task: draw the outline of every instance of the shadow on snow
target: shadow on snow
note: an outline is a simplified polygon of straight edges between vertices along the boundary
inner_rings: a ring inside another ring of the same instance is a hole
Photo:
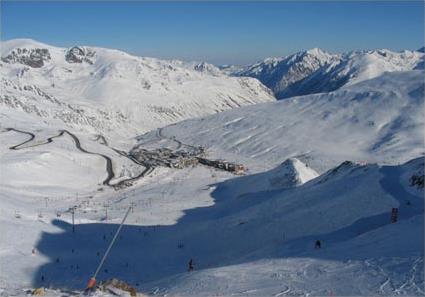
[[[216,218],[225,218],[229,215],[278,197],[290,190],[281,190],[244,195],[243,199],[226,197],[226,189],[231,186],[233,181],[245,177],[241,177],[218,184],[212,195],[216,202],[213,206],[190,209],[185,211],[185,215],[173,226],[145,226],[125,225],[98,277],[99,280],[115,277],[137,286],[169,276],[187,271],[188,260],[193,257],[195,269],[211,268],[253,261],[263,258],[288,257],[296,257],[312,250],[314,241],[318,238],[325,242],[325,248],[334,244],[354,238],[360,234],[390,224],[390,212],[362,218],[350,225],[326,234],[320,234],[298,238],[281,243],[285,248],[278,253],[249,253],[259,246],[274,244],[266,238],[264,242],[258,242],[257,238],[252,238],[250,222],[217,221]],[[76,232],[72,234],[72,225],[60,220],[51,222],[62,229],[62,233],[43,233],[37,247],[38,251],[50,258],[50,262],[40,267],[33,279],[34,286],[48,286],[64,288],[84,288],[97,266],[118,225],[101,223],[82,224],[76,225]],[[399,201],[399,220],[406,220],[423,212],[423,200],[406,192],[399,182],[401,170],[398,166],[386,166],[379,169],[384,177],[379,181],[384,190]],[[308,254],[312,257],[340,260],[353,260],[357,255],[351,251],[350,255],[326,253],[321,252]],[[415,205],[405,205],[408,199],[415,201]],[[392,256],[387,252],[381,256]]]

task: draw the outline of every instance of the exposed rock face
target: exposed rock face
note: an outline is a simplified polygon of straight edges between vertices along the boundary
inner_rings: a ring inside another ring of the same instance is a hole
[[[220,69],[213,65],[205,62],[200,62],[202,63],[197,64],[193,67],[196,71],[210,74],[215,76],[219,76],[223,74],[222,73],[220,70]]]
[[[73,47],[67,51],[65,58],[68,63],[81,63],[85,62],[90,64],[94,63],[93,59],[95,55],[95,52],[87,48],[75,46]]]
[[[51,57],[48,49],[40,48],[27,49],[25,48],[16,48],[5,57],[2,57],[1,60],[6,63],[11,63],[9,64],[18,63],[23,64],[29,66],[33,68],[39,68],[43,66],[45,61],[50,61]]]
[[[103,291],[112,293],[119,296],[121,295],[119,291],[122,291],[127,292],[133,297],[133,296],[137,296],[137,290],[133,287],[132,287],[123,281],[114,278],[102,282],[99,284],[99,288]],[[114,290],[118,288],[118,291]]]
[[[234,74],[238,76],[247,76],[256,78],[263,82],[268,87],[273,90],[277,98],[286,98],[302,94],[302,88],[298,88],[298,84],[320,69],[325,68],[334,63],[338,63],[340,59],[340,55],[333,55],[316,48],[307,51],[303,51],[283,58],[268,58],[261,62],[254,64]]]
[[[40,287],[41,288],[38,288],[34,290],[33,291],[31,295],[36,296],[43,296],[45,295],[45,291],[44,288]]]

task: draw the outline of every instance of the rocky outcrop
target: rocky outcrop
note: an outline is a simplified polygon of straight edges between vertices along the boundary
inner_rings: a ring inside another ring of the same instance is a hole
[[[44,288],[40,287],[41,288],[37,288],[32,291],[31,295],[36,296],[43,296],[45,295],[45,291]]]
[[[412,175],[411,179],[410,180],[410,185],[413,186],[417,186],[415,187],[424,189],[424,182],[425,176],[423,175]]]
[[[222,75],[222,73],[220,70],[220,69],[213,65],[205,62],[201,62],[201,63],[194,65],[193,69],[196,71],[209,74],[211,75],[218,76]]]
[[[114,278],[102,282],[98,285],[100,290],[105,292],[109,292],[115,295],[121,296],[120,291],[128,292],[132,297],[137,295],[137,290],[126,283],[126,282]]]
[[[35,48],[31,49],[21,48],[17,48],[12,51],[6,56],[1,58],[3,62],[11,64],[16,63],[24,64],[33,68],[39,68],[44,66],[45,62],[51,59],[50,53],[49,53],[48,49],[42,48]]]
[[[95,52],[92,50],[85,47],[82,47],[74,46],[66,52],[65,58],[68,63],[81,63],[85,62],[89,64],[93,64],[94,62]]]

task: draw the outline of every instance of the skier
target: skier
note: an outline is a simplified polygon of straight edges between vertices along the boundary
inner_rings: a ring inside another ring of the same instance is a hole
[[[194,270],[193,264],[193,260],[191,258],[188,264],[188,271],[190,272]]]
[[[315,249],[320,249],[321,248],[321,244],[320,240],[316,240],[315,245]]]

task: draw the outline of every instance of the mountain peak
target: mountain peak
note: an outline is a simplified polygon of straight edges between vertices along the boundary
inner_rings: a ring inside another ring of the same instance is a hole
[[[300,160],[296,158],[289,158],[276,168],[274,172],[274,178],[270,180],[270,183],[275,186],[284,187],[289,187],[303,184],[314,178],[318,176],[318,173]]]
[[[305,51],[303,52],[310,55],[318,56],[321,55],[330,55],[327,52],[319,48],[316,47]]]
[[[221,74],[221,70],[219,68],[212,64],[211,64],[204,61],[194,65],[193,69],[199,72],[206,73],[216,76],[217,76]]]

